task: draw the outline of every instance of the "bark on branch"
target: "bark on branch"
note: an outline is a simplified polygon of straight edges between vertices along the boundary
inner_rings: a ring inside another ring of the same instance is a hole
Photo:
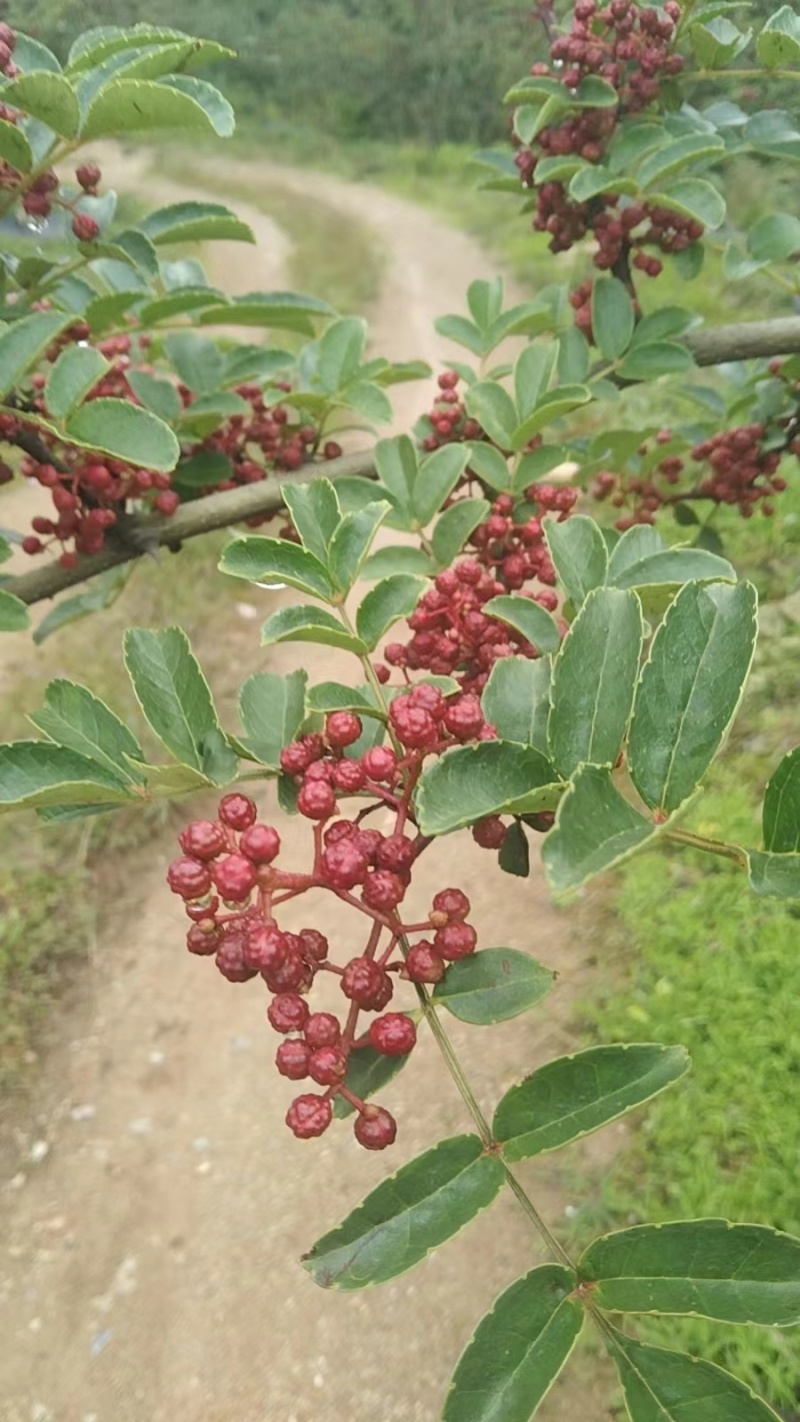
[[[687,334],[682,340],[690,350],[699,366],[706,366],[755,358],[767,358],[800,352],[800,316],[704,328]]]

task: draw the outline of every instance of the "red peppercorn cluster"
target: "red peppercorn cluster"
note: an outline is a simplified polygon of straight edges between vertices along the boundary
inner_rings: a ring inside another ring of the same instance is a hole
[[[431,452],[448,443],[483,440],[485,433],[480,423],[469,416],[457,389],[460,379],[458,372],[447,369],[438,376],[438,390],[431,409],[423,418],[422,424],[428,431],[421,440],[422,448],[427,452]]]
[[[220,800],[216,820],[195,820],[178,836],[182,855],[170,864],[167,875],[170,888],[183,899],[191,923],[186,940],[190,953],[212,957],[224,978],[237,984],[260,976],[270,994],[266,1017],[282,1039],[276,1053],[277,1072],[293,1081],[310,1080],[323,1090],[301,1093],[290,1105],[285,1121],[298,1138],[320,1135],[331,1123],[334,1098],[339,1094],[355,1109],[355,1138],[368,1149],[382,1149],[394,1141],[397,1126],[389,1112],[357,1097],[346,1084],[351,1055],[368,1048],[387,1057],[406,1057],[417,1041],[414,1019],[402,1011],[386,1011],[399,979],[421,986],[442,982],[449,964],[475,951],[477,936],[469,922],[470,900],[456,887],[439,891],[422,923],[403,922],[399,912],[417,859],[430,842],[414,829],[412,795],[425,755],[490,734],[476,696],[462,695],[446,699],[436,687],[423,683],[393,699],[389,721],[397,747],[375,745],[356,758],[344,755],[363,734],[360,718],[347,710],[328,714],[324,734],[310,734],[286,745],[281,756],[282,770],[298,784],[298,808],[313,824],[313,863],[306,874],[280,869],[280,837],[273,826],[258,821],[256,803],[235,791]],[[363,948],[340,964],[333,961],[327,936],[310,926],[295,933],[282,930],[275,919],[280,905],[310,889],[324,889],[352,906],[366,921]],[[342,1014],[311,1010],[308,996],[319,973],[337,976],[344,1000]],[[364,817],[376,807],[389,807],[396,817],[390,834],[362,826]],[[354,818],[336,818],[336,795],[361,795],[367,802]],[[375,1014],[364,1031],[360,1019],[363,1012]]]
[[[537,190],[533,229],[548,233],[552,252],[564,252],[590,233],[598,244],[592,260],[603,271],[631,260],[635,268],[653,277],[662,271],[661,259],[643,249],[653,247],[664,253],[680,252],[703,235],[704,226],[693,218],[659,205],[632,201],[611,191],[582,202],[572,199],[564,182],[548,180],[537,184],[536,173],[541,159],[574,155],[591,164],[602,163],[620,117],[641,110],[659,98],[662,81],[681,72],[684,59],[672,49],[680,10],[675,0],[668,0],[662,9],[638,6],[630,0],[613,0],[603,9],[593,0],[578,0],[569,32],[552,40],[549,62],[532,65],[531,74],[558,80],[571,93],[588,77],[600,78],[613,86],[619,98],[616,107],[585,107],[542,129],[531,146],[518,145],[515,161],[524,185]],[[590,337],[590,284],[585,284],[576,303],[576,324]]]
[[[665,505],[679,503],[687,499],[701,499],[737,507],[744,518],[752,517],[758,506],[767,517],[774,513],[773,497],[787,489],[787,480],[777,473],[785,451],[800,456],[800,440],[790,438],[782,447],[765,449],[764,442],[771,436],[768,428],[760,422],[723,431],[696,445],[690,451],[692,462],[708,465],[708,473],[689,489],[677,489],[686,470],[686,461],[675,453],[667,453],[648,473],[618,474],[604,470],[595,475],[589,490],[598,501],[609,500],[614,507],[627,510],[615,521],[615,527],[623,532],[636,524],[653,524],[658,511]],[[672,442],[671,430],[663,429],[655,437],[656,446]],[[648,455],[652,448],[646,441],[639,449],[640,456]],[[785,420],[778,423],[788,427],[792,421]]]

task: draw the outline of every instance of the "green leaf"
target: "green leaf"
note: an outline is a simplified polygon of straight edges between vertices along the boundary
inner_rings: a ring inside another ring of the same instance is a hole
[[[511,594],[501,594],[489,600],[482,608],[483,614],[494,617],[515,629],[540,652],[558,652],[561,641],[558,627],[552,615],[532,598]]]
[[[177,91],[199,106],[216,134],[221,137],[230,137],[235,131],[235,117],[233,108],[221,92],[208,82],[186,74],[171,74],[161,79],[161,84]]]
[[[317,478],[307,484],[297,485],[286,484],[282,492],[292,520],[305,548],[318,559],[321,564],[327,567],[330,544],[341,520],[341,515],[337,496],[333,484],[325,478]]]
[[[425,457],[420,465],[412,496],[412,512],[420,527],[425,527],[438,512],[457,484],[465,469],[469,458],[469,447],[457,444],[449,444]]]
[[[671,374],[682,374],[694,368],[694,358],[687,347],[671,340],[638,344],[631,348],[618,368],[618,374],[621,379],[633,381],[641,381],[654,379]]]
[[[440,336],[465,348],[478,357],[488,354],[491,348],[480,328],[466,318],[458,315],[451,314],[438,318],[434,322],[434,328]],[[519,186],[517,181],[515,188]]]
[[[445,1006],[460,1020],[477,1025],[488,1025],[520,1015],[541,1000],[551,990],[556,975],[526,953],[514,949],[492,948],[472,954],[449,967],[445,979],[434,989],[433,1000]]]
[[[15,387],[31,367],[38,362],[41,356],[51,343],[74,319],[70,314],[62,312],[38,312],[13,323],[0,333],[0,397]]]
[[[752,31],[742,32],[723,16],[710,18],[706,23],[692,25],[690,31],[691,43],[700,66],[707,69],[724,69],[748,44],[752,36]]]
[[[157,737],[180,763],[203,772],[203,744],[209,733],[220,730],[209,688],[184,632],[179,628],[173,627],[160,631],[132,628],[125,633],[124,644],[125,663],[138,701],[146,720]]]
[[[201,311],[196,319],[198,325],[224,324],[240,326],[247,325],[278,328],[313,335],[315,328],[315,320],[331,314],[326,303],[291,293],[273,293],[267,294],[253,293]]]
[[[566,383],[581,383],[585,381],[590,369],[591,359],[590,346],[584,334],[575,326],[571,326],[561,334],[559,344],[558,373],[560,381]]]
[[[580,1299],[574,1294],[576,1280],[572,1271],[554,1263],[536,1268],[505,1290],[478,1326],[456,1368],[442,1414],[443,1422],[529,1422],[569,1357],[583,1325],[584,1311]]]
[[[27,629],[30,624],[30,617],[27,606],[21,599],[0,587],[0,631],[12,632]]]
[[[775,853],[794,853],[800,851],[800,746],[786,755],[768,782],[765,793],[762,817],[764,848]]]
[[[608,566],[608,554],[602,534],[592,519],[582,515],[575,515],[562,523],[548,518],[544,524],[547,546],[558,576],[574,606],[579,607],[589,592],[604,583]]]
[[[638,183],[633,179],[622,175],[603,165],[591,165],[581,168],[569,182],[569,195],[576,202],[584,203],[605,192],[610,192],[634,195],[638,192]]]
[[[595,1047],[547,1063],[507,1092],[496,1109],[492,1133],[503,1145],[503,1156],[509,1161],[531,1158],[583,1137],[637,1107],[668,1087],[688,1070],[690,1060],[684,1047],[653,1044],[612,1045]]]
[[[361,575],[367,579],[374,579],[401,574],[416,575],[432,575],[436,570],[436,564],[421,548],[402,545],[388,545],[377,550],[366,558],[362,566]]]
[[[52,418],[61,419],[82,401],[109,368],[109,363],[98,350],[91,346],[73,344],[66,347],[50,369],[44,393],[47,409]]]
[[[0,745],[0,810],[66,805],[88,805],[100,801],[119,804],[131,798],[130,786],[120,774],[109,771],[104,765],[69,748],[44,741],[17,741],[12,744]]]
[[[90,105],[80,130],[83,142],[129,133],[168,129],[185,129],[228,136],[231,131],[228,116],[228,107],[220,94],[219,105],[211,106],[207,101],[204,85],[202,93],[204,102],[199,102],[200,90],[193,94],[183,92],[166,81],[141,80],[121,78],[105,86]],[[77,130],[77,119],[75,125],[65,136]]]
[[[3,87],[3,103],[11,107],[20,109],[63,138],[71,138],[76,135],[80,122],[80,110],[77,96],[68,79],[62,74],[39,70],[18,76]]]
[[[352,710],[360,715],[385,720],[385,713],[380,710],[359,690],[348,685],[328,681],[316,685],[308,690],[306,697],[306,708],[309,713],[325,713],[341,710]]]
[[[145,328],[157,325],[161,322],[172,321],[176,316],[198,311],[217,303],[220,295],[214,289],[206,287],[201,289],[185,288],[164,297],[145,303],[137,308],[137,318]]]
[[[482,707],[486,720],[495,727],[501,740],[532,746],[543,754],[547,755],[547,725],[550,709],[551,658],[547,657],[536,659],[512,656],[500,659],[494,664],[482,695]]]
[[[599,1238],[585,1251],[578,1264],[580,1280],[593,1284],[593,1301],[602,1309],[625,1313],[691,1314],[736,1323],[784,1327],[800,1322],[800,1239],[762,1225],[734,1224],[724,1219],[702,1219],[653,1225],[642,1225]]]
[[[630,294],[624,284],[614,276],[594,281],[592,289],[592,326],[595,344],[606,359],[617,360],[630,345],[635,323],[634,309]]]
[[[515,406],[511,398],[504,388],[495,381],[483,380],[477,382],[467,390],[465,398],[466,407],[469,415],[480,423],[491,440],[502,449],[511,450],[513,446],[513,433],[519,422]]]
[[[218,240],[256,242],[251,228],[234,214],[229,208],[221,204],[191,201],[168,205],[148,214],[141,222],[141,229],[156,247],[171,243]]]
[[[512,448],[516,451],[522,450],[539,431],[579,406],[588,403],[593,397],[589,388],[582,385],[562,385],[542,398],[535,411],[514,429],[512,436]]]
[[[502,1165],[496,1157],[486,1154],[477,1136],[464,1135],[447,1139],[400,1169],[395,1175],[382,1182],[338,1228],[321,1238],[302,1263],[321,1287],[352,1290],[383,1282],[415,1265],[434,1248],[457,1233],[496,1197],[504,1178]]]
[[[396,437],[378,441],[374,451],[375,467],[380,480],[397,506],[408,513],[410,524],[413,493],[418,474],[418,463],[417,452],[411,439],[406,434]]]
[[[502,844],[498,852],[498,866],[502,871],[519,877],[526,878],[530,876],[530,849],[527,834],[520,820],[514,820],[508,828]]]
[[[726,212],[725,200],[718,191],[708,180],[700,178],[687,178],[672,185],[668,191],[651,194],[649,200],[652,204],[678,211],[702,223],[705,228],[712,231],[720,227],[725,220]]]
[[[218,566],[223,573],[267,586],[287,584],[327,602],[333,597],[334,589],[326,568],[308,551],[288,541],[253,535],[234,540],[224,548]]]
[[[375,1093],[383,1090],[409,1061],[409,1056],[387,1056],[368,1045],[358,1048],[350,1054],[344,1084],[351,1093],[362,1100],[366,1100]],[[352,1115],[355,1108],[342,1096],[337,1094],[334,1100],[334,1116],[341,1119]]]
[[[0,157],[12,167],[22,174],[30,173],[34,160],[30,145],[25,135],[18,126],[5,119],[0,122]]]
[[[235,779],[238,768],[238,756],[219,727],[215,727],[208,731],[203,740],[202,749],[203,772],[210,782],[218,786],[227,786]]]
[[[753,851],[749,852],[749,878],[750,886],[757,895],[789,899],[800,899],[800,854],[779,853],[775,854]]]
[[[333,322],[324,333],[319,343],[316,368],[316,379],[321,389],[330,394],[340,391],[355,378],[363,359],[366,343],[366,321],[357,317],[346,317]]]
[[[693,793],[720,747],[738,708],[754,653],[757,633],[757,593],[751,584],[688,584],[678,593],[656,633],[639,684],[630,733],[628,754],[631,778],[647,806],[673,811]]]
[[[431,540],[434,555],[440,567],[447,567],[458,557],[471,534],[477,526],[488,514],[490,507],[488,500],[477,498],[459,499],[442,513],[434,528]]]
[[[62,599],[56,603],[33,631],[33,642],[38,645],[64,626],[111,606],[124,587],[132,571],[133,563],[109,570],[93,579],[89,591]]]
[[[299,604],[282,608],[273,614],[263,625],[261,638],[262,646],[285,641],[307,642],[338,647],[363,657],[368,650],[364,642],[347,631],[337,617],[325,609],[310,605]]]
[[[725,143],[718,134],[711,132],[686,134],[663,145],[654,153],[645,158],[639,168],[637,175],[640,186],[646,188],[673,176],[685,167],[703,160],[715,158],[725,151]]]
[[[800,57],[800,20],[791,6],[785,5],[769,17],[757,39],[756,45],[758,60],[769,68],[795,64]]]
[[[607,582],[616,586],[626,586],[625,578],[629,570],[659,554],[665,549],[664,541],[660,533],[650,525],[641,524],[632,526],[618,537],[610,553],[607,572]],[[625,459],[630,456],[620,451],[620,458]],[[603,457],[602,453],[598,451],[599,456]]]
[[[224,372],[224,357],[214,342],[190,332],[179,332],[166,338],[164,345],[165,352],[183,383],[193,392],[198,395],[215,393],[222,384]]]
[[[245,733],[241,743],[255,759],[263,764],[277,768],[280,762],[280,752],[286,744],[295,738],[305,718],[306,670],[298,669],[285,676],[265,672],[252,675],[242,685],[238,701],[239,716]]]
[[[177,420],[183,412],[184,407],[177,389],[169,381],[157,378],[145,371],[132,370],[125,373],[127,380],[136,395],[143,405],[158,417],[168,423]],[[188,460],[181,465],[182,478],[186,481],[184,474]],[[230,463],[226,461],[227,470],[230,471]]]
[[[771,213],[759,220],[749,231],[747,237],[747,247],[752,257],[758,262],[767,262],[787,260],[800,250],[800,219],[791,214],[779,213]]]
[[[512,485],[512,475],[506,457],[492,445],[480,442],[474,442],[469,447],[468,467],[492,488],[501,491],[509,490]]]
[[[595,75],[588,75],[581,80],[573,100],[579,107],[602,108],[616,108],[620,101],[619,93],[616,88],[609,82]]]
[[[640,603],[635,593],[597,587],[588,594],[554,661],[548,734],[549,752],[555,766],[566,779],[582,764],[615,766],[624,740],[635,695],[644,631]]]
[[[745,1386],[720,1367],[689,1355],[637,1342],[615,1331],[609,1346],[619,1374],[631,1422],[777,1422],[777,1415]]]
[[[349,592],[356,580],[376,532],[390,510],[391,506],[387,501],[373,501],[361,509],[345,515],[330,543],[329,566],[333,581],[342,593]]]
[[[356,618],[356,629],[363,643],[373,652],[386,633],[396,622],[409,616],[415,609],[424,590],[430,585],[426,579],[407,574],[397,574],[379,582],[366,594],[357,611]]]
[[[101,451],[137,466],[162,472],[168,472],[175,468],[180,452],[180,446],[172,430],[154,414],[123,399],[101,397],[85,404],[68,417],[65,424],[67,438],[88,447]]]
[[[103,765],[112,774],[124,781],[140,781],[144,778],[131,762],[143,761],[142,749],[129,728],[99,699],[88,689],[64,679],[57,679],[47,684],[43,708],[28,717],[35,727],[51,740]]]
[[[424,770],[418,785],[416,800],[419,828],[423,834],[444,834],[492,814],[548,808],[552,795],[541,796],[545,786],[550,793],[557,778],[552,765],[539,750],[509,742],[488,741],[474,746],[459,747],[448,751]]]
[[[535,409],[540,399],[546,392],[557,362],[559,349],[558,342],[553,342],[547,345],[533,343],[524,348],[516,360],[513,373],[516,406],[519,423],[524,421]]]
[[[658,550],[643,556],[620,570],[615,577],[612,567],[619,543],[611,556],[608,583],[617,588],[646,587],[656,585],[680,585],[694,581],[729,579],[736,582],[736,571],[726,559],[700,548],[675,548]],[[627,531],[620,543],[634,530]]]
[[[608,770],[586,765],[580,768],[559,805],[555,826],[547,836],[542,849],[542,858],[549,887],[556,893],[565,893],[577,888],[589,879],[621,862],[657,836],[659,828],[639,813],[615,788]]]

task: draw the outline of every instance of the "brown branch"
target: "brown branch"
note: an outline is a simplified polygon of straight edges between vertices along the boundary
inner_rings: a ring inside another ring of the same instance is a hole
[[[768,358],[800,352],[800,316],[795,316],[700,329],[683,336],[683,342],[692,353],[698,365],[706,366],[755,358]]]
[[[283,503],[280,490],[283,484],[302,483],[317,474],[332,479],[355,476],[375,478],[374,453],[368,451],[304,467],[297,471],[232,490],[215,493],[183,505],[171,516],[130,516],[126,526],[128,547],[108,547],[98,554],[83,557],[74,569],[64,569],[57,561],[3,582],[3,590],[12,593],[28,605],[54,596],[66,589],[162,546],[176,550],[184,540],[246,521],[250,518],[276,511]]]

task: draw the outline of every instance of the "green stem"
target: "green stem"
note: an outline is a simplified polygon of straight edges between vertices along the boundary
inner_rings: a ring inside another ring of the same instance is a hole
[[[734,862],[743,869],[748,869],[748,857],[746,851],[739,846],[725,841],[706,838],[688,831],[676,828],[664,832],[663,838],[670,842],[682,844],[701,851],[723,857]]]

